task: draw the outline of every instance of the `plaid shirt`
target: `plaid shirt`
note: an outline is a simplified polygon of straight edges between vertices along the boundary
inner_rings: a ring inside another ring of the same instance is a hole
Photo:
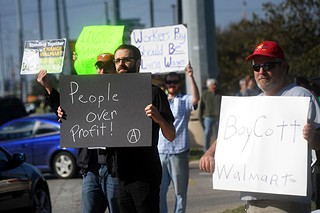
[[[175,119],[174,124],[176,131],[176,137],[174,141],[170,142],[165,138],[160,129],[159,136],[158,149],[160,154],[177,154],[189,150],[190,146],[189,137],[188,124],[191,112],[195,109],[192,103],[192,95],[186,95],[178,94],[174,99],[168,100],[170,105],[171,110]]]

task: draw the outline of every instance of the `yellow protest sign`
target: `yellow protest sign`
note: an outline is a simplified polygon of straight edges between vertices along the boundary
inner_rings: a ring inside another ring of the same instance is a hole
[[[113,53],[118,46],[123,43],[123,36],[124,26],[101,25],[101,26],[85,26],[79,36],[75,45],[76,59],[74,65],[76,71],[78,75],[89,74],[96,74],[96,70],[94,66],[97,56],[101,53],[107,53],[105,52]]]
[[[20,74],[24,75],[27,74],[37,74],[41,69],[45,69],[49,73],[58,73],[62,72],[63,65],[64,61],[66,41],[66,39],[62,39],[46,40],[34,40],[26,41],[24,46],[24,50]]]

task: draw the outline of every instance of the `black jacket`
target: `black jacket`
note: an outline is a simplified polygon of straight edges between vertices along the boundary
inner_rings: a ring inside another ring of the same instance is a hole
[[[98,157],[97,156],[97,150],[85,148],[79,148],[78,150],[77,157],[76,162],[77,160],[77,165],[80,167],[82,175],[83,174],[85,174],[92,165],[95,165],[93,163],[95,159],[93,159]],[[45,95],[46,100],[49,105],[53,111],[57,114],[57,110],[60,105],[60,93],[56,90],[54,88],[50,95],[48,94]],[[97,160],[96,158],[96,162],[97,162]],[[89,165],[90,163],[90,167]]]

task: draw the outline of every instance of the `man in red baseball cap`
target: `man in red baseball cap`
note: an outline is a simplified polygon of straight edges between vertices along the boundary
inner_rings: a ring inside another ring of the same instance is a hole
[[[308,165],[311,165],[311,149],[318,150],[320,149],[320,109],[316,99],[310,91],[289,81],[288,76],[289,66],[286,60],[284,52],[277,42],[271,41],[264,41],[256,46],[252,54],[247,57],[246,60],[251,60],[254,77],[258,85],[263,92],[260,96],[297,96],[310,97],[310,105],[308,115],[308,123],[304,125],[302,132],[298,132],[295,134],[302,134],[308,145]],[[246,201],[246,209],[248,213],[260,213],[264,212],[285,213],[306,213],[311,211],[311,198],[312,192],[311,173],[309,168],[307,176],[308,183],[306,188],[307,194],[306,196],[301,196],[283,195],[263,193],[247,192],[241,192],[241,199]],[[200,160],[199,165],[200,170],[213,173],[215,168],[214,154],[215,152],[216,144],[215,142],[202,157]],[[295,165],[287,165],[291,167]]]
[[[265,41],[256,46],[256,47],[253,53],[246,58],[246,60],[250,60],[255,56],[259,56],[257,55],[264,56],[273,58],[277,58],[283,61],[285,61],[285,57],[284,53],[282,49],[278,44],[277,42],[271,41]]]
[[[96,69],[98,74],[114,74],[116,73],[115,66],[113,61],[114,59],[114,55],[111,53],[102,53],[97,56],[97,60],[95,64]]]
[[[282,49],[277,42],[271,41],[265,41],[256,46],[253,53],[246,58],[246,60],[252,60],[252,66],[254,73],[253,73],[257,84],[262,91],[267,95],[276,95],[280,90],[284,88],[290,83],[287,74],[289,69],[289,65],[286,61],[284,53]]]

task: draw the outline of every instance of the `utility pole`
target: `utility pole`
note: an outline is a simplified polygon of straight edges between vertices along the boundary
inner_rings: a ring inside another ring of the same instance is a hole
[[[38,0],[38,12],[39,16],[38,14],[39,24],[39,28],[40,40],[43,40],[43,29],[42,14],[42,7],[41,0]]]
[[[23,52],[24,48],[23,41],[23,32],[22,19],[21,4],[21,0],[16,0],[17,6],[17,24],[19,39],[19,62],[22,63]],[[27,84],[26,77],[25,75],[20,75],[20,81],[21,99],[23,103],[27,103],[28,88]]]
[[[1,54],[0,63],[1,65],[0,70],[1,68],[0,73],[0,97],[3,97],[5,94],[5,85],[4,87],[5,81],[5,74],[4,76],[5,69],[4,62],[5,64],[4,55],[3,41],[3,37],[4,35],[2,29],[2,21],[1,12],[0,14],[0,34],[1,44],[0,42]]]
[[[153,0],[148,1],[150,2],[149,6],[150,4],[150,26],[153,27],[154,27],[154,13]]]
[[[110,7],[108,9],[111,19],[110,23],[114,25],[119,25],[120,23],[120,0],[111,0],[111,5],[109,5]]]
[[[73,69],[72,62],[71,64],[72,53],[70,49],[69,40],[70,36],[69,35],[69,29],[68,22],[67,11],[65,1],[67,0],[62,0],[62,5],[64,21],[65,30],[66,40],[66,48],[65,52],[66,56],[66,61],[68,65],[69,69],[65,70],[64,71],[65,74],[71,74]],[[61,38],[60,36],[59,38]]]
[[[60,12],[59,5],[59,0],[55,0],[56,13],[57,29],[57,34],[58,38],[61,38],[60,19],[60,14],[59,10]]]
[[[171,5],[172,10],[173,24],[173,25],[177,24],[176,19],[176,5],[174,4]]]
[[[108,7],[108,3],[106,0],[105,5],[105,9],[106,23],[108,26],[110,24],[109,15]]]
[[[178,20],[178,24],[183,24],[183,17],[182,10],[183,12],[182,7],[182,0],[177,0],[177,6]]]

